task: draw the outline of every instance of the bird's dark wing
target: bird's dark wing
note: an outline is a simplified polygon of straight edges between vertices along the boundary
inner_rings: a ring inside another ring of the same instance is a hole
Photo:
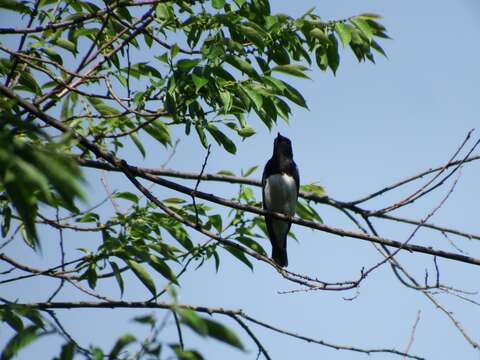
[[[262,200],[263,208],[266,209],[265,198],[265,189],[267,177],[271,175],[272,174],[273,166],[273,160],[271,159],[269,159],[264,168],[264,170],[262,176]]]
[[[271,243],[272,247],[272,258],[278,265],[283,267],[288,265],[288,260],[286,250],[286,241],[284,241],[284,246],[282,247],[278,246],[281,242],[276,238],[275,232],[273,226],[273,220],[271,216],[265,214],[265,222],[269,239]],[[265,189],[268,176],[269,176],[275,173],[274,163],[272,159],[270,159],[265,166],[264,171],[262,177],[262,202],[264,210],[269,210],[266,205]],[[290,228],[291,223],[289,223],[287,234]]]
[[[266,205],[265,190],[267,177],[270,175],[270,171],[272,167],[272,159],[270,159],[265,166],[262,177],[262,201],[263,209],[268,210],[269,210]],[[273,230],[272,220],[271,216],[265,215],[265,221],[267,230],[272,246],[276,247],[278,243],[275,238],[275,234]]]
[[[298,198],[300,183],[300,178],[298,169],[296,163],[292,161],[292,174],[294,179],[296,183],[297,191],[297,196]]]

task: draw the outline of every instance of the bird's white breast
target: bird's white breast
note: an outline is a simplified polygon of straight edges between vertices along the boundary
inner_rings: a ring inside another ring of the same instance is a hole
[[[292,216],[294,216],[297,202],[297,186],[293,177],[286,174],[276,174],[270,176],[266,179],[266,183],[264,192],[266,208],[271,211],[280,212]]]

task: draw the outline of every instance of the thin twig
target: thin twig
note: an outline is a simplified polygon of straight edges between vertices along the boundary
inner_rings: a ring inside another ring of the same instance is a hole
[[[65,254],[64,245],[63,230],[64,229],[60,228],[58,229],[59,233],[59,240],[61,263],[61,269],[64,274],[65,270]],[[62,278],[58,287],[52,294],[48,299],[47,302],[51,302],[61,290],[64,286],[65,280],[66,279]],[[59,211],[57,208],[56,213],[56,219],[58,223],[59,221]]]
[[[252,339],[258,347],[259,353],[263,354],[267,360],[271,360],[271,358],[268,353],[264,346],[262,344],[257,337],[243,321],[236,315],[230,315],[247,333]],[[258,360],[258,355],[257,358]]]
[[[462,161],[455,161],[455,158],[464,146],[469,139],[473,130],[473,129],[468,132],[466,137],[457,149],[454,154],[446,164],[442,166],[432,169],[425,171],[400,181],[392,185],[386,187],[382,189],[355,201],[351,201],[350,204],[355,205],[372,199],[389,191],[421,178],[425,176],[433,173],[437,173],[432,179],[428,181],[426,185],[421,188],[420,191],[426,187],[434,181],[441,173],[447,169],[452,166],[459,165]]]
[[[183,352],[184,349],[184,345],[182,333],[181,326],[178,317],[177,313],[174,311],[176,310],[172,310],[172,311],[174,318],[178,335],[180,346]]]
[[[422,311],[418,310],[416,318],[414,324],[413,324],[410,336],[409,341],[406,348],[404,352],[406,353],[410,353],[409,352],[413,343],[415,339],[415,334],[417,326],[420,320],[421,312]],[[406,359],[406,357],[403,358]]]
[[[209,144],[208,146],[206,155],[199,175],[197,179],[197,181],[195,185],[194,192],[197,192],[200,184],[201,178],[207,164],[208,159],[210,155],[211,145]],[[196,202],[195,197],[195,196],[192,192],[191,198],[192,196],[193,205],[195,210],[196,220],[196,226],[200,226],[198,211]]]

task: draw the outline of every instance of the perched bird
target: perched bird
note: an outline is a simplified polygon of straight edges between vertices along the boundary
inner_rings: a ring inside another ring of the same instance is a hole
[[[263,208],[268,211],[282,213],[289,216],[294,216],[297,203],[297,199],[299,191],[299,173],[296,165],[293,159],[293,155],[291,141],[279,133],[274,142],[273,154],[265,166],[262,179]],[[291,226],[291,222],[277,219],[267,215],[265,217],[267,230],[272,246],[272,258],[279,266],[283,267],[288,265],[287,250],[287,236]]]

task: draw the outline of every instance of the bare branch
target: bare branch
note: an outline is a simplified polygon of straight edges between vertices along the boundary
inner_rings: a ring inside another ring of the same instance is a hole
[[[168,310],[183,309],[187,309],[202,313],[213,314],[220,314],[232,317],[241,317],[253,323],[281,334],[302,340],[338,350],[345,350],[367,354],[378,353],[388,353],[403,356],[414,359],[423,360],[422,357],[409,354],[393,349],[366,349],[329,343],[322,340],[315,339],[278,328],[254,318],[246,314],[241,310],[232,310],[221,308],[198,306],[179,304],[171,304],[160,302],[129,302],[125,301],[105,302],[90,302],[83,301],[79,302],[54,302],[50,303],[46,302],[30,303],[16,303],[15,306],[20,307],[26,307],[31,309],[44,310],[58,309],[99,308],[111,308],[154,309],[164,309]],[[0,304],[0,309],[8,308],[10,304]]]
[[[17,95],[10,89],[0,84],[0,92],[10,98],[15,100],[21,106],[48,124],[62,132],[69,134],[78,140],[81,145],[95,154],[96,156],[105,160],[122,171],[132,182],[136,182],[135,186],[140,189],[139,184],[134,177],[139,176],[163,186],[190,196],[195,196],[211,202],[260,215],[269,215],[282,220],[287,220],[297,224],[329,233],[377,243],[384,245],[407,250],[446,258],[457,261],[476,265],[480,265],[480,259],[460,254],[451,253],[444,251],[418,245],[409,244],[405,245],[401,242],[370,235],[331,227],[318,223],[297,218],[290,218],[289,216],[279,213],[272,213],[256,207],[238,203],[210,194],[198,191],[162,178],[153,176],[139,171],[138,168],[131,166],[124,160],[117,157],[111,153],[108,153],[95,144],[91,142],[85,137],[74,132],[67,126],[37,108],[33,105]]]
[[[422,224],[419,220],[414,220],[394,215],[378,213],[365,210],[349,202],[342,202],[329,197],[305,192],[300,192],[299,196],[307,200],[313,201],[317,203],[333,206],[342,212],[347,209],[361,215],[366,215],[404,223],[413,225],[417,225],[421,224],[423,227],[454,234],[470,239],[475,239],[480,240],[480,235],[469,233],[446,227],[426,222]],[[235,176],[216,174],[202,174],[201,181],[212,181],[225,182],[235,184],[242,184],[261,187],[261,181],[255,179]],[[195,173],[178,171],[170,169],[156,169],[139,167],[135,167],[139,173],[161,176],[194,180],[198,179],[199,174]],[[121,171],[121,170],[107,163],[93,160],[88,160],[76,158],[77,162],[82,166],[113,171]],[[474,156],[466,159],[463,163],[474,161],[480,159],[480,156]],[[461,160],[449,164],[449,167],[460,164]],[[432,172],[437,171],[442,168],[435,168]]]
[[[257,346],[259,350],[259,354],[263,354],[267,360],[271,360],[271,358],[268,353],[264,346],[262,344],[258,339],[257,337],[250,329],[238,316],[234,315],[230,315],[247,333],[250,336]]]
[[[414,323],[412,327],[411,333],[409,341],[405,350],[406,353],[409,353],[411,346],[412,346],[415,339],[415,334],[417,326],[420,320],[421,312],[422,311],[418,310],[416,318]],[[405,357],[404,358],[405,360]]]
[[[195,185],[194,192],[197,192],[200,184],[201,178],[207,164],[209,156],[210,156],[211,145],[209,145],[207,149],[207,151],[201,170],[196,183]],[[199,219],[198,210],[195,198],[195,195],[192,194],[192,199],[195,211],[196,219],[196,225],[200,227]]]

